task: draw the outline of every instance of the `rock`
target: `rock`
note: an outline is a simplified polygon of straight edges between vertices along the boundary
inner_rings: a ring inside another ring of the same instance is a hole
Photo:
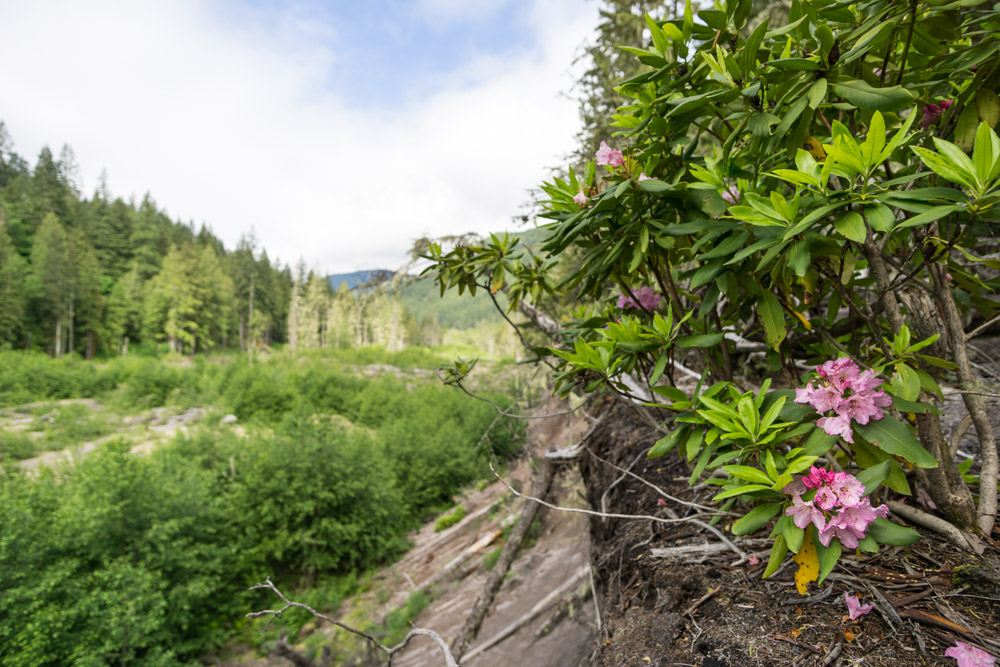
[[[220,419],[220,424],[232,424],[237,422],[238,418],[233,414],[228,414]]]

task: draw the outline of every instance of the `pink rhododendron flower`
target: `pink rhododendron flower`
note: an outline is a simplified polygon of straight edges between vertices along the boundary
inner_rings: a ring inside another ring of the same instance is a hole
[[[860,374],[860,370],[855,362],[848,357],[838,357],[837,359],[828,361],[817,368],[817,373],[824,379],[837,388],[842,391],[852,386],[854,381],[858,379]]]
[[[846,507],[852,507],[861,503],[865,490],[864,486],[855,476],[845,473],[836,473],[829,487],[836,495],[840,504]]]
[[[859,533],[863,537],[869,523],[877,518],[887,518],[889,511],[887,505],[881,505],[877,507],[872,507],[869,498],[862,498],[857,504],[843,507],[838,515],[838,525],[851,528]]]
[[[595,154],[597,166],[619,166],[624,162],[622,152],[611,148],[606,142],[602,141],[598,150]]]
[[[854,549],[858,547],[859,539],[864,538],[864,533],[856,530],[852,525],[843,525],[839,520],[839,515],[829,521],[824,529],[818,533],[818,537],[823,546],[828,547],[834,537],[838,538],[843,546],[849,549]]]
[[[796,526],[803,529],[812,522],[818,530],[822,531],[826,523],[826,518],[822,511],[815,507],[811,501],[803,501],[801,496],[797,495],[792,498],[792,506],[785,509],[785,514],[792,517]]]
[[[880,77],[882,76],[884,72],[883,68],[877,67],[873,69],[873,74]]]
[[[849,616],[851,620],[856,620],[872,611],[874,608],[874,604],[861,605],[857,597],[849,593],[845,593],[845,602],[847,606]]]
[[[721,195],[722,199],[731,205],[735,205],[739,199],[741,193],[736,185],[732,185],[725,191]]]
[[[824,417],[817,420],[816,424],[821,428],[829,435],[838,435],[844,438],[846,442],[853,443],[853,436],[850,424],[850,418],[844,416],[838,415],[834,417]]]
[[[787,484],[783,489],[783,493],[790,495],[800,495],[806,492],[809,489],[805,485],[800,477]]]
[[[658,498],[657,501],[657,506],[660,507],[666,506],[666,502],[664,498]]]
[[[816,489],[833,482],[836,478],[836,473],[817,466],[812,466],[807,475],[803,476],[801,481],[806,488],[811,489]]]
[[[838,503],[838,498],[836,493],[828,486],[824,486],[817,490],[813,502],[821,509],[825,511],[829,511],[835,508]]]
[[[883,384],[883,380],[877,377],[874,371],[867,369],[860,373],[857,379],[852,383],[852,387],[855,392],[864,393],[871,392]]]
[[[639,176],[637,180],[640,182],[647,180],[655,180],[650,177],[648,177],[643,171]]]
[[[923,129],[927,129],[936,122],[940,117],[954,102],[951,100],[944,100],[938,104],[932,103],[928,104],[923,108],[922,123]]]
[[[749,565],[754,566],[760,563],[760,559],[756,556],[751,555],[748,559]]]
[[[989,667],[995,664],[996,660],[993,655],[965,642],[957,641],[955,646],[948,648],[945,652],[945,656],[957,660],[958,667]]]
[[[629,307],[638,309],[640,308],[650,311],[655,310],[663,297],[648,286],[644,286],[639,289],[633,291],[635,298],[627,293],[620,295],[618,301],[618,307],[623,309]]]
[[[814,387],[811,383],[804,388],[796,388],[796,396],[793,402],[800,403],[808,403],[818,412],[825,412],[835,409],[841,401],[843,397],[843,392],[832,385]]]
[[[883,418],[884,414],[880,407],[876,405],[873,394],[861,394],[855,393],[855,394],[843,400],[834,408],[838,416],[849,420],[853,420],[862,425],[867,424],[873,417],[876,421]]]
[[[573,198],[574,203],[581,205],[585,205],[587,200],[587,196],[582,188]]]

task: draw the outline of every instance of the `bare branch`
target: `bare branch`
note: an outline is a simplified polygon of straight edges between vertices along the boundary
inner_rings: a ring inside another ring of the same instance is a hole
[[[964,532],[949,522],[923,511],[896,501],[887,501],[887,505],[891,511],[904,519],[930,529],[948,538],[959,547],[978,554],[982,554],[986,546],[974,535]]]
[[[696,518],[691,517],[671,519],[650,515],[631,515],[601,512],[580,508],[571,508],[558,506],[547,502],[539,498],[523,494],[511,487],[495,469],[491,460],[489,464],[492,472],[505,487],[516,496],[535,502],[551,509],[564,512],[585,514],[605,518],[648,520],[665,524],[684,523],[697,523]],[[739,555],[745,555],[741,551]]]
[[[268,577],[264,583],[252,586],[249,590],[266,589],[275,593],[286,605],[278,610],[264,610],[246,614],[246,618],[256,618],[266,616],[280,617],[282,613],[293,607],[303,609],[315,617],[323,620],[351,633],[361,637],[370,643],[373,647],[386,654],[390,658],[403,649],[413,637],[420,636],[431,637],[439,646],[443,654],[446,667],[459,667],[448,645],[438,633],[432,630],[420,628],[412,628],[400,643],[393,647],[387,647],[371,634],[353,628],[302,603],[291,601],[278,589]]]

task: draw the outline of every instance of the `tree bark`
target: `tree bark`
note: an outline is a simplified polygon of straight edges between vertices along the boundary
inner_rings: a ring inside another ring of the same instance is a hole
[[[502,550],[500,558],[488,578],[470,613],[466,622],[450,646],[456,660],[460,661],[476,637],[502,583],[540,509],[540,504],[527,500],[517,524]],[[555,465],[543,457],[538,462],[538,466],[533,474],[531,496],[543,500],[550,490],[554,475]]]

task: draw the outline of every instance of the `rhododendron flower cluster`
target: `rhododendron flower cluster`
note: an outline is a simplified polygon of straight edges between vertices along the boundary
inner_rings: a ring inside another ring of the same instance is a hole
[[[815,387],[812,381],[804,388],[796,389],[795,403],[808,403],[819,413],[835,412],[834,416],[825,416],[817,420],[817,425],[830,435],[838,435],[853,444],[852,421],[865,426],[871,420],[881,420],[884,414],[882,409],[891,405],[891,398],[882,390],[875,390],[884,382],[871,370],[861,371],[853,360],[847,357],[840,357],[816,367],[821,380]]]
[[[602,141],[598,150],[595,154],[596,162],[597,166],[610,166],[614,167],[623,164],[623,153],[608,146],[606,142]]]
[[[846,548],[857,548],[860,539],[864,538],[868,525],[876,518],[889,516],[887,506],[872,507],[870,500],[863,496],[865,489],[863,484],[854,476],[848,473],[836,472],[813,466],[807,475],[802,476],[785,487],[784,491],[792,496],[792,505],[786,509],[785,514],[792,517],[797,528],[804,529],[811,523],[815,526],[820,542],[828,547],[835,536]]]
[[[623,309],[629,307],[638,309],[639,308],[649,311],[655,310],[663,297],[648,286],[643,286],[638,290],[633,292],[635,299],[627,293],[621,294],[618,299],[618,307]]]

